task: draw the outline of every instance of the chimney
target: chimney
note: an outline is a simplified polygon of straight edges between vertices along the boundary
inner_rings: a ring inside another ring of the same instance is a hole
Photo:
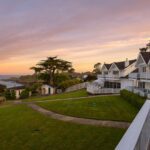
[[[129,62],[128,58],[126,58],[125,65],[125,67],[129,66]]]

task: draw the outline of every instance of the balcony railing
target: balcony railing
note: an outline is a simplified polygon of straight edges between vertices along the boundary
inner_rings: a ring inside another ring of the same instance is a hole
[[[120,92],[120,88],[101,88],[97,86],[89,85],[87,87],[87,92],[91,94],[119,94]]]
[[[116,150],[149,150],[150,148],[150,125],[149,127],[150,121],[150,101],[148,100],[147,100],[136,117],[133,121],[132,123],[123,137],[115,149]]]
[[[140,76],[141,79],[150,79],[150,72],[146,72],[148,73],[141,73]]]
[[[112,79],[110,78],[115,79],[119,79],[120,78],[119,74],[113,75],[115,74],[110,74],[104,75],[100,74],[99,76],[98,74],[98,78],[99,78]]]
[[[138,73],[131,73],[130,75],[129,73],[129,78],[136,79],[137,79],[138,75]]]
[[[150,78],[150,72],[144,72],[142,73],[133,73],[129,74],[129,78],[136,79],[144,79],[149,80]]]

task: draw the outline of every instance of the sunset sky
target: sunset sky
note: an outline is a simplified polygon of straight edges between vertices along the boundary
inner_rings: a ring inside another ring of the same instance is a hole
[[[98,62],[105,63],[103,62],[108,62],[124,60],[127,58],[131,59],[136,58],[140,47],[143,47],[150,39],[150,0],[0,0],[0,74],[30,74],[33,72],[29,68],[34,65],[40,60],[48,56],[58,56],[63,59],[73,62],[73,65],[76,70],[81,72],[84,71],[92,70],[93,65]]]

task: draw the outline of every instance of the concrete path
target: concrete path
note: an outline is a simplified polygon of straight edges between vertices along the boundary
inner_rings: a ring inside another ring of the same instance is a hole
[[[130,123],[126,122],[112,121],[97,120],[93,119],[89,119],[74,117],[64,115],[52,112],[53,111],[47,110],[33,103],[25,103],[34,110],[35,110],[41,113],[42,114],[43,114],[52,118],[55,119],[67,122],[71,122],[79,124],[90,125],[99,126],[108,127],[121,128],[125,129],[129,127]]]

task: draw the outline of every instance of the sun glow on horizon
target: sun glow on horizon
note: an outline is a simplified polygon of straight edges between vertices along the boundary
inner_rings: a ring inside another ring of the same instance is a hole
[[[150,1],[145,0],[141,1],[137,0],[129,1],[131,0],[117,0],[111,1],[95,0],[91,1],[87,0],[69,1],[62,0],[63,4],[58,0],[53,1],[45,0],[45,2],[36,0],[30,0],[23,3],[15,1],[5,1],[1,2],[0,9],[1,10],[0,17],[1,24],[0,29],[0,74],[31,74],[34,72],[28,68],[33,66],[38,62],[49,56],[57,56],[65,60],[72,62],[74,67],[77,72],[92,71],[94,65],[98,62],[103,63],[105,62],[110,63],[114,61],[122,61],[127,58],[132,59],[136,58],[140,48],[144,46],[150,39],[150,32],[149,28],[150,24],[150,19],[149,17],[150,11],[149,7]]]

